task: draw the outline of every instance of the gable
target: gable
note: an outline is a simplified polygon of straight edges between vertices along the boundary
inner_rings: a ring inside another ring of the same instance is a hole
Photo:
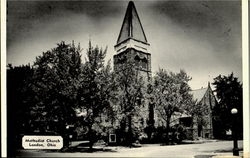
[[[190,93],[193,95],[194,100],[197,100],[199,102],[202,100],[208,89],[208,86],[207,88],[203,88],[191,91]]]

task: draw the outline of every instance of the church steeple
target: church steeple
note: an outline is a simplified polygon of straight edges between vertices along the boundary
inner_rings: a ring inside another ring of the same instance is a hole
[[[115,46],[115,50],[119,53],[127,49],[128,48],[133,48],[144,52],[149,53],[148,50],[149,45],[141,23],[137,12],[134,3],[131,1],[130,1],[127,8],[125,15],[120,32],[118,37],[117,42]]]
[[[130,1],[127,8],[125,16],[123,22],[120,32],[117,42],[117,44],[118,44],[130,38],[146,43],[147,43],[147,39],[146,37],[141,23],[137,12],[134,3],[131,1]]]
[[[134,63],[139,75],[137,76],[142,76],[145,80],[145,82],[148,82],[151,78],[151,55],[149,51],[149,45],[146,37],[141,23],[137,12],[134,3],[130,1],[127,8],[123,22],[117,42],[118,43],[114,46],[117,53],[117,54],[114,55],[114,70],[116,71],[120,71],[120,65],[123,65],[132,62]]]

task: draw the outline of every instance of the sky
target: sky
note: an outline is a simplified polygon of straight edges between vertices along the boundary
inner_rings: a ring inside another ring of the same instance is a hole
[[[232,73],[242,81],[241,15],[241,1],[231,1],[150,1],[135,0],[134,2],[150,47],[150,51],[152,60],[152,73],[154,74],[161,68],[178,73],[180,69],[184,69],[192,79],[189,83],[192,89],[197,89],[208,86],[208,82],[213,82],[213,79],[219,75],[227,75]],[[7,14],[7,62],[15,66],[29,63],[32,65],[36,58],[44,52],[56,47],[56,44],[62,41],[69,43],[73,41],[80,44],[83,49],[82,56],[84,56],[88,47],[88,41],[91,40],[93,45],[97,45],[104,48],[108,46],[108,52],[105,60],[111,60],[116,53],[114,49],[126,10],[129,1],[34,1],[12,1],[8,1]]]

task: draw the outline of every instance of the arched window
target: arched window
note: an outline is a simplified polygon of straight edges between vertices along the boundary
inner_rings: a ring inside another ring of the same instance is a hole
[[[140,67],[140,58],[137,54],[134,58],[136,66],[139,67]]]
[[[147,60],[145,56],[141,61],[142,67],[142,68],[147,69]]]

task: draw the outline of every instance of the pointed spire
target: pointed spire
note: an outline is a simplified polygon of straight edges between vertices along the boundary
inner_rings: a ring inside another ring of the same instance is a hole
[[[134,4],[132,1],[130,1],[127,8],[125,16],[123,22],[120,32],[117,42],[117,44],[118,44],[130,38],[137,40],[144,43],[147,43],[147,40],[138,15]]]

